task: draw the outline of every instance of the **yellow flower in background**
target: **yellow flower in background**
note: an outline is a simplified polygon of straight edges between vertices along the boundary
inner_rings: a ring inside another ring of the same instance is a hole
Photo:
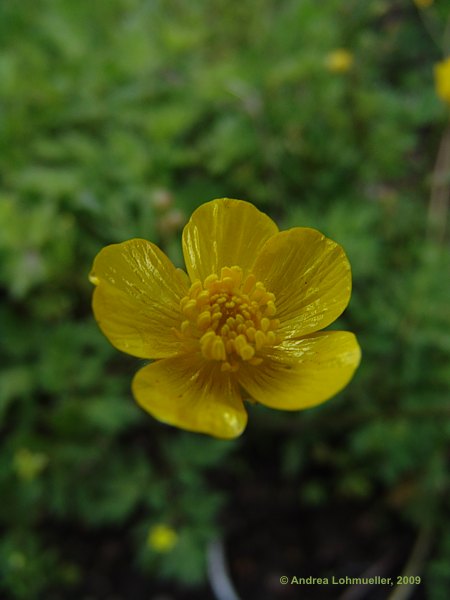
[[[13,460],[14,468],[19,478],[26,481],[31,481],[37,478],[45,468],[47,465],[49,460],[46,454],[39,452],[33,452],[26,448],[20,448],[15,454]]]
[[[437,95],[446,103],[450,104],[450,56],[434,66],[435,86]]]
[[[326,65],[328,69],[332,72],[340,73],[344,73],[350,70],[354,62],[354,58],[352,53],[345,49],[336,49],[327,55],[326,60]]]
[[[170,552],[178,542],[178,535],[174,529],[164,524],[158,524],[150,529],[147,540],[148,546],[157,552],[162,553]]]
[[[433,3],[434,0],[413,0],[415,4],[418,8],[426,8],[430,7]]]
[[[7,559],[7,563],[10,569],[17,571],[23,570],[27,563],[27,556],[20,552],[15,551],[10,553]]]
[[[338,392],[348,383],[360,361],[360,350],[354,334],[343,331],[319,332],[341,314],[349,302],[351,291],[350,265],[342,248],[317,230],[298,227],[280,232],[275,223],[250,203],[238,200],[220,199],[204,204],[194,211],[183,232],[182,244],[187,273],[176,268],[157,246],[147,240],[135,239],[105,247],[95,259],[90,279],[96,286],[93,298],[93,310],[100,328],[115,347],[134,356],[156,360],[137,372],[131,385],[137,402],[161,422],[223,438],[233,438],[241,434],[248,422],[242,396],[276,409],[297,410],[320,404]]]

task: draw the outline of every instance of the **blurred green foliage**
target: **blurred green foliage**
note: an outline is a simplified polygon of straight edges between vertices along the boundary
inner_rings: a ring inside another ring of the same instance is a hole
[[[3,440],[0,467],[0,586],[12,599],[33,600],[55,590],[72,590],[83,581],[86,566],[60,531],[101,532],[114,526],[132,549],[128,560],[143,572],[196,584],[204,578],[205,545],[221,532],[220,517],[234,492],[212,475],[236,473],[243,481],[249,474],[252,454],[263,440],[268,457],[274,443],[281,445],[277,471],[298,493],[300,503],[332,507],[336,499],[375,503],[418,529],[432,527],[436,540],[427,569],[427,591],[432,600],[444,599],[450,578],[448,466],[449,420],[448,256],[426,227],[432,166],[447,116],[433,91],[432,64],[441,57],[428,38],[412,1],[391,1],[242,0],[237,4],[222,0],[183,2],[179,0],[99,0],[95,2],[7,0],[0,4],[0,295],[0,410]],[[139,236],[159,243],[177,264],[182,265],[178,234],[191,211],[203,201],[225,196],[252,200],[285,227],[300,225],[316,227],[345,247],[354,271],[354,292],[350,307],[336,326],[357,332],[364,360],[352,384],[339,397],[316,409],[293,415],[250,407],[250,428],[241,440],[227,443],[172,430],[144,415],[132,400],[128,385],[139,364],[111,348],[92,320],[88,274],[93,257],[103,245]],[[161,555],[146,542],[151,525],[164,523],[176,530],[179,540],[172,551]],[[342,47],[353,53],[353,64],[347,72],[334,72],[326,65],[329,54]]]

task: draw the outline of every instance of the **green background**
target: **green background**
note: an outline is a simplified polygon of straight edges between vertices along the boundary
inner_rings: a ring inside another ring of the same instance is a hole
[[[0,4],[0,400],[1,429],[0,490],[0,588],[8,599],[147,599],[162,590],[177,598],[210,598],[205,582],[207,547],[217,536],[224,541],[234,579],[244,598],[295,598],[300,590],[277,584],[280,575],[359,575],[394,551],[385,573],[401,574],[410,558],[424,582],[412,597],[445,600],[450,583],[450,556],[448,472],[449,424],[448,250],[445,245],[443,209],[429,202],[432,191],[449,185],[450,158],[445,156],[436,176],[435,163],[448,123],[448,109],[435,95],[432,66],[444,55],[429,33],[440,39],[449,7],[442,1],[420,11],[410,1],[220,0],[92,0],[3,0]],[[353,268],[354,289],[350,306],[335,326],[357,333],[364,357],[352,383],[332,401],[309,411],[288,414],[250,405],[249,429],[237,441],[225,442],[179,431],[156,422],[135,405],[130,390],[131,377],[144,362],[117,352],[100,333],[90,310],[91,287],[87,278],[94,256],[104,245],[140,236],[159,244],[178,266],[182,266],[180,232],[194,208],[218,196],[247,199],[276,220],[280,227],[305,226],[318,228],[345,248]],[[148,544],[148,531],[160,522],[176,530],[179,539],[172,550],[162,554]],[[349,49],[355,61],[347,72],[330,71],[326,58],[339,47]],[[339,591],[310,589],[311,597],[336,598]],[[277,523],[276,546],[271,535],[273,523]]]

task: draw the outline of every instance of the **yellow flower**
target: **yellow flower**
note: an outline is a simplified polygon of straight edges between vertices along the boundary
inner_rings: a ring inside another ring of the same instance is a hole
[[[115,347],[134,356],[157,359],[138,371],[131,387],[138,403],[160,421],[189,430],[206,433],[221,438],[233,438],[241,434],[248,421],[241,394],[269,407],[287,410],[299,410],[322,403],[342,389],[351,378],[360,360],[360,350],[354,335],[343,331],[318,332],[335,320],[347,306],[351,292],[350,265],[342,248],[317,230],[297,227],[280,232],[274,222],[247,201],[220,199],[203,204],[195,211],[183,231],[182,244],[187,273],[175,267],[161,250],[148,240],[135,239],[103,248],[95,259],[90,279],[96,286],[93,298],[93,311],[101,329]]]
[[[413,0],[417,7],[420,8],[427,8],[432,5],[434,0]]]
[[[158,524],[151,528],[148,535],[147,542],[150,547],[157,552],[163,553],[170,552],[177,543],[178,539],[178,535],[174,529],[164,524]]]
[[[17,551],[13,551],[8,557],[8,566],[13,570],[22,570],[26,566],[27,562],[27,557],[22,553]]]
[[[450,104],[450,57],[449,57],[434,65],[435,86],[437,95],[446,103]]]
[[[15,470],[19,478],[26,481],[32,481],[38,477],[48,464],[48,457],[43,453],[30,451],[26,448],[21,448],[15,453],[13,461]]]
[[[354,59],[352,53],[345,49],[337,49],[327,55],[326,60],[326,65],[328,69],[332,72],[340,73],[344,73],[350,70],[353,65]]]

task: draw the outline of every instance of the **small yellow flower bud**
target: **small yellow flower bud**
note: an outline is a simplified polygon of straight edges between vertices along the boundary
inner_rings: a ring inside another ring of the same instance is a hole
[[[16,551],[11,553],[8,557],[8,565],[12,570],[16,570],[17,571],[22,569],[26,566],[27,560],[25,555],[20,552]]]
[[[421,9],[430,7],[433,3],[434,0],[413,0],[416,6]]]
[[[176,531],[169,526],[162,524],[157,524],[150,529],[147,540],[148,546],[158,553],[167,553],[171,551],[178,542],[178,535]]]
[[[15,470],[19,478],[26,481],[31,481],[37,478],[46,466],[48,462],[48,458],[45,454],[37,452],[32,452],[26,448],[22,448],[16,452],[14,456],[13,462]]]
[[[337,73],[344,73],[350,70],[353,65],[354,58],[352,53],[345,49],[337,49],[327,55],[326,60],[326,66],[329,71]]]

